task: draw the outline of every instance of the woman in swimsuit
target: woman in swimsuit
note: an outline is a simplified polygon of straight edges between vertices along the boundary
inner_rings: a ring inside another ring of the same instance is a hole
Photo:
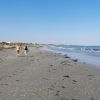
[[[28,47],[26,45],[24,48],[24,54],[27,55],[28,51]]]

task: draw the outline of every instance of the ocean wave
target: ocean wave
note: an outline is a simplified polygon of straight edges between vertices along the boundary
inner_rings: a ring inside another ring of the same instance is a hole
[[[100,67],[100,47],[93,47],[95,46],[92,47],[88,46],[90,47],[80,46],[64,46],[66,45],[62,46],[57,46],[59,45],[55,46],[48,46],[44,47],[44,50],[46,50],[56,53],[63,55],[67,55],[72,58],[77,59],[80,61],[95,65]]]
[[[85,53],[91,55],[89,54],[96,56],[100,56],[100,46],[74,46],[70,45],[72,46],[66,45],[57,45],[55,46],[48,46],[48,49],[61,52],[74,52]]]

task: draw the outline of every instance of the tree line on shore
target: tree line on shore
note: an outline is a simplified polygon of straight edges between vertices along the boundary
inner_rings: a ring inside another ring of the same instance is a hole
[[[30,43],[18,42],[0,42],[0,50],[4,48],[15,48],[16,45],[24,45],[35,46],[39,46],[39,44],[37,43]]]

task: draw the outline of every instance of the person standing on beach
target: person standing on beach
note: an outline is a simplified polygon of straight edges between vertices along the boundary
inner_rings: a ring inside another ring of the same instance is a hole
[[[20,53],[20,45],[16,45],[16,49],[17,55],[18,57]]]
[[[20,53],[22,53],[23,49],[23,45],[21,43],[20,45]]]
[[[27,55],[28,51],[28,49],[27,44],[24,48],[24,54]]]

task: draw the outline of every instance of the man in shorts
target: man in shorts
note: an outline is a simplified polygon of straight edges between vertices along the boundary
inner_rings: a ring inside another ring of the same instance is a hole
[[[16,45],[16,49],[17,55],[18,57],[20,53],[20,45]]]

